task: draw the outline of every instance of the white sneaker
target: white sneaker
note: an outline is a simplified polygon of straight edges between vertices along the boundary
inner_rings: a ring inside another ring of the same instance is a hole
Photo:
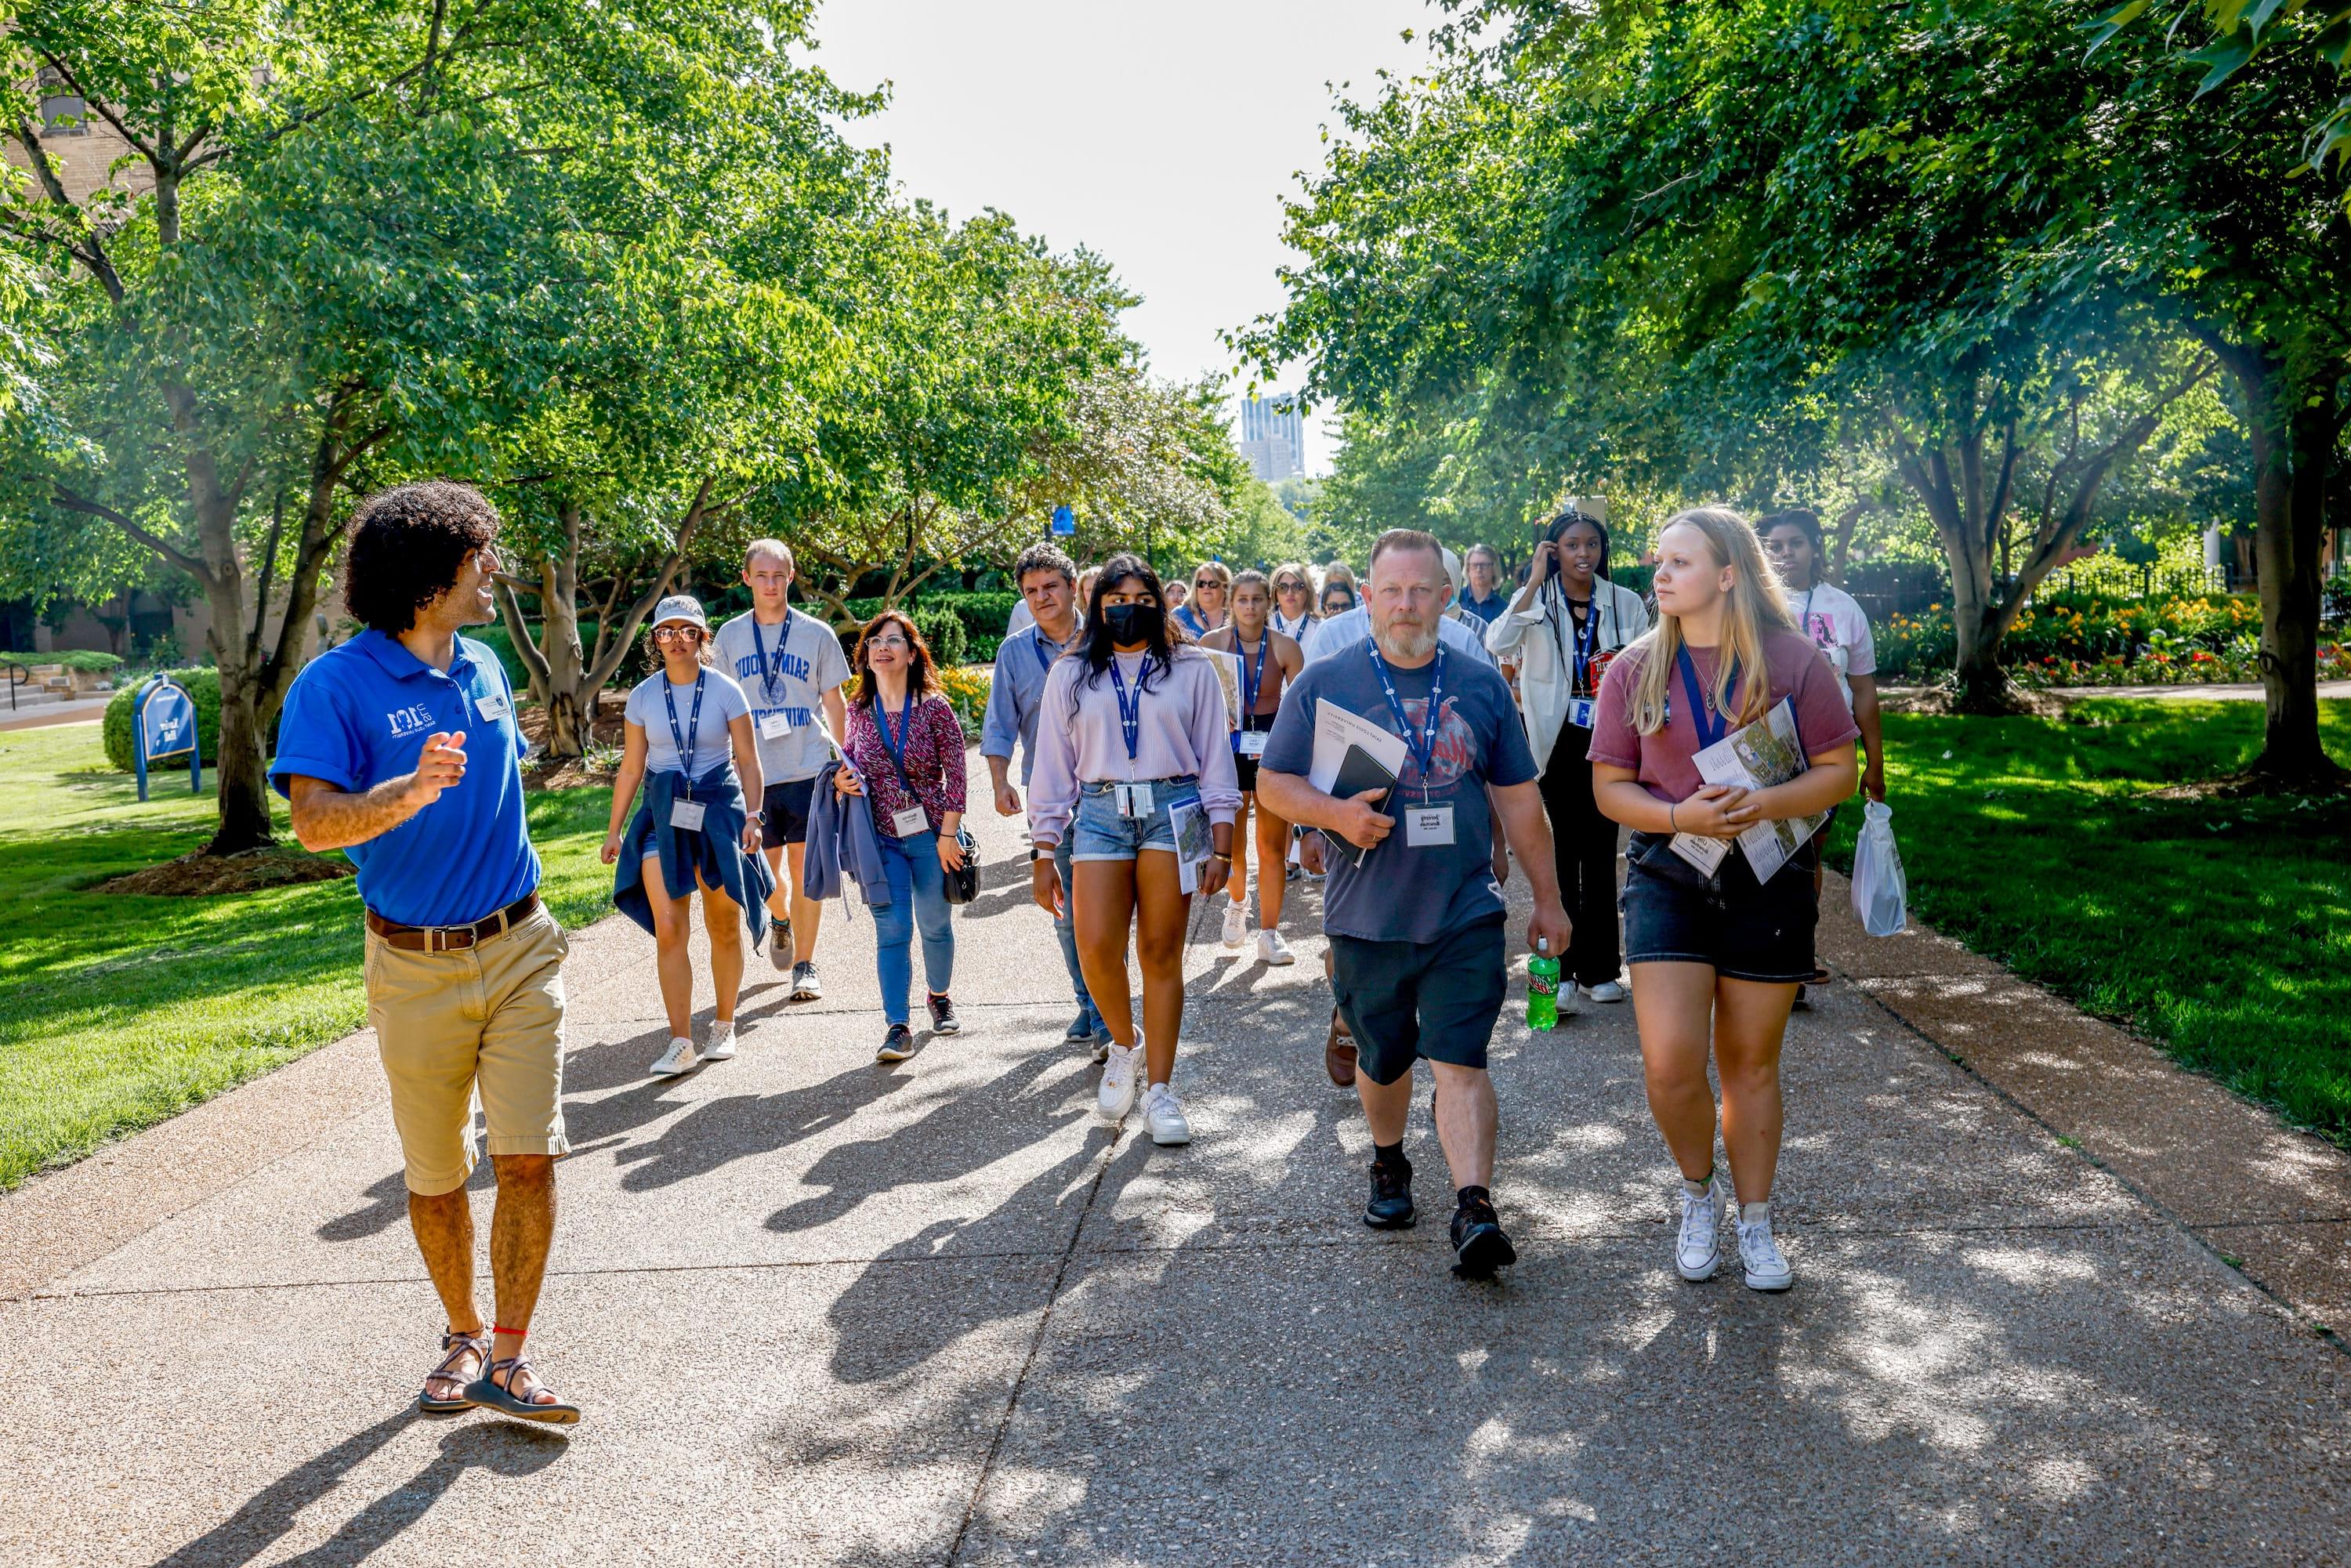
[[[1247,912],[1245,904],[1228,902],[1222,924],[1221,944],[1225,948],[1238,950],[1243,946],[1247,936]]]
[[[1164,1083],[1152,1085],[1144,1094],[1143,1103],[1146,1127],[1154,1144],[1164,1146],[1187,1145],[1192,1137],[1191,1126],[1171,1086]]]
[[[1748,1287],[1760,1291],[1782,1291],[1792,1285],[1792,1270],[1776,1243],[1768,1216],[1752,1223],[1742,1218],[1737,1222],[1738,1244]]]
[[[1259,959],[1269,966],[1280,967],[1292,965],[1295,961],[1294,956],[1278,930],[1268,929],[1259,931],[1257,941],[1257,952]]]
[[[700,1064],[700,1058],[691,1038],[673,1037],[665,1052],[648,1071],[654,1076],[677,1076],[691,1071]]]
[[[737,1053],[737,1043],[734,1022],[730,1020],[722,1023],[715,1021],[706,1040],[700,1050],[700,1059],[706,1061],[723,1061],[734,1058]]]
[[[1595,986],[1584,988],[1585,994],[1593,1001],[1605,1004],[1620,1003],[1625,1000],[1629,994],[1626,987],[1619,981],[1611,979]]]
[[[1719,1178],[1709,1183],[1704,1195],[1691,1196],[1685,1186],[1681,1193],[1682,1215],[1676,1256],[1677,1270],[1685,1281],[1695,1282],[1710,1280],[1717,1272],[1720,1259],[1719,1239],[1725,1204]]]
[[[1142,1066],[1143,1043],[1139,1039],[1136,1046],[1123,1050],[1113,1045],[1109,1048],[1098,1092],[1097,1114],[1102,1121],[1113,1125],[1118,1124],[1134,1105],[1137,1093],[1137,1074]]]

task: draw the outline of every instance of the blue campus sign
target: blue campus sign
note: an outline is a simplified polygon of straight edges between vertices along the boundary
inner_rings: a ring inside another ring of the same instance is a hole
[[[134,700],[133,750],[139,798],[147,800],[149,763],[184,753],[188,757],[192,794],[201,791],[201,759],[195,705],[188,692],[177,683],[160,675],[141,687]]]
[[[1055,507],[1051,515],[1050,531],[1053,535],[1066,537],[1074,535],[1076,528],[1073,509],[1066,504]]]

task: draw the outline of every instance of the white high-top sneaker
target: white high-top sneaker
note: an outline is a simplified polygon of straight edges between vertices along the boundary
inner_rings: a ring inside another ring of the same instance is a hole
[[[1677,1270],[1684,1280],[1695,1282],[1712,1279],[1720,1262],[1720,1234],[1726,1201],[1719,1176],[1709,1181],[1704,1195],[1691,1195],[1685,1186],[1681,1192],[1682,1214],[1676,1252]]]

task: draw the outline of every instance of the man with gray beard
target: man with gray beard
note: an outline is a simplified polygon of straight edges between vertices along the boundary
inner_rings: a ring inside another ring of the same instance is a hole
[[[1498,1113],[1486,1061],[1489,1040],[1507,992],[1505,901],[1495,868],[1489,821],[1499,820],[1510,848],[1527,870],[1536,905],[1526,933],[1530,947],[1559,955],[1569,939],[1534,762],[1506,684],[1491,664],[1459,656],[1437,640],[1449,585],[1438,541],[1419,530],[1390,529],[1374,547],[1365,601],[1372,634],[1309,664],[1286,692],[1259,766],[1259,798],[1266,809],[1289,821],[1327,831],[1364,852],[1359,862],[1331,855],[1323,921],[1333,955],[1333,993],[1359,1047],[1356,1085],[1374,1146],[1365,1223],[1395,1229],[1415,1224],[1410,1164],[1403,1154],[1416,1060],[1427,1059],[1436,1075],[1437,1134],[1458,1193],[1450,1233],[1458,1277],[1487,1278],[1516,1259],[1489,1194]],[[1310,783],[1317,705],[1326,701],[1401,737],[1407,757],[1394,790],[1337,799]]]

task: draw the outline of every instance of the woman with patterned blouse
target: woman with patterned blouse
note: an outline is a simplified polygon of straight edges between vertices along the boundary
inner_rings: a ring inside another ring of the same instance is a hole
[[[967,799],[964,735],[936,677],[930,650],[909,617],[893,609],[875,616],[861,632],[856,656],[857,685],[847,713],[845,752],[850,765],[834,774],[839,792],[866,797],[888,878],[890,903],[875,907],[878,975],[887,1026],[877,1061],[904,1061],[914,1049],[909,1019],[913,937],[920,927],[932,1030],[936,1036],[960,1033],[961,1025],[948,994],[954,961],[952,911],[946,895],[946,874],[964,864],[958,836]]]

